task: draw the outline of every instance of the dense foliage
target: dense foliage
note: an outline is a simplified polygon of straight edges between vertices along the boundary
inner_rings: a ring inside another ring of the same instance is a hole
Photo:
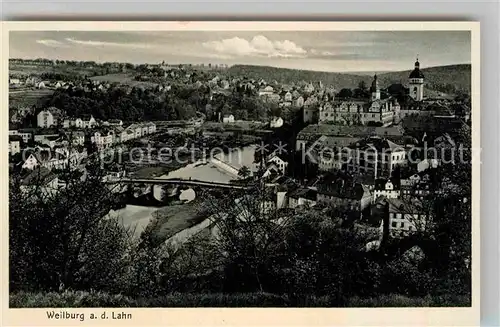
[[[167,91],[156,88],[147,88],[135,87],[128,90],[124,88],[116,87],[105,90],[86,90],[81,88],[58,89],[44,105],[49,106],[54,106],[61,109],[69,116],[77,117],[90,114],[99,119],[120,119],[124,121],[171,120],[186,120],[197,116],[197,112],[203,113],[208,119],[219,120],[219,115],[233,114],[236,119],[260,120],[274,114],[279,114],[277,105],[266,103],[252,93],[238,89],[224,93],[215,93],[210,101],[211,91],[208,86],[175,84]]]

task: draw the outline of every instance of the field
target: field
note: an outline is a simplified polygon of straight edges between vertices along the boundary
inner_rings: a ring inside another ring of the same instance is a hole
[[[48,97],[55,91],[47,89],[26,89],[20,90],[10,89],[9,92],[9,108],[30,107],[34,105],[41,99],[45,97]]]
[[[9,75],[25,76],[32,75],[38,76],[44,73],[74,74],[81,75],[93,76],[96,72],[96,70],[91,68],[78,67],[66,65],[50,66],[24,65],[22,64],[9,64]]]
[[[120,73],[116,74],[110,74],[98,76],[94,76],[89,79],[94,80],[96,80],[104,82],[113,83],[118,83],[132,86],[136,86],[153,87],[157,85],[156,83],[140,81],[135,81],[133,75],[128,74],[124,73]]]

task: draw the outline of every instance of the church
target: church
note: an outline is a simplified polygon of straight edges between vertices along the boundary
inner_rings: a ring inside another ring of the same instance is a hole
[[[422,101],[424,97],[424,76],[423,74],[420,70],[420,64],[417,57],[417,59],[414,66],[414,70],[410,73],[409,77],[409,81],[410,95],[413,100],[418,101]]]

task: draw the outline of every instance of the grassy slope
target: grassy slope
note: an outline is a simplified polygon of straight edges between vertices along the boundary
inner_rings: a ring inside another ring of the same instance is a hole
[[[160,218],[159,224],[157,226],[154,231],[156,237],[161,240],[165,240],[177,233],[183,230],[191,227],[203,221],[207,216],[199,214],[199,207],[194,200],[193,202],[187,203],[180,205],[173,205],[165,207],[159,210]]]
[[[134,80],[134,78],[133,74],[119,73],[117,74],[111,74],[98,76],[94,76],[89,79],[94,80],[96,80],[104,82],[113,83],[118,83],[133,86],[137,86],[152,87],[158,85],[155,83],[150,82],[138,81]]]
[[[114,295],[98,292],[76,292],[71,291],[62,293],[29,293],[21,292],[10,295],[9,308],[53,308],[112,307],[289,307],[293,306],[287,296],[267,293],[252,293],[230,294],[215,293],[209,294],[198,294],[184,293],[170,294],[153,298],[133,298],[121,295]],[[409,297],[401,295],[382,295],[378,297],[364,298],[350,298],[344,306],[349,307],[466,307],[471,305],[469,296],[453,295],[418,297]],[[301,303],[294,306],[309,307],[330,307],[335,306],[328,297],[318,297],[312,296],[303,298]]]

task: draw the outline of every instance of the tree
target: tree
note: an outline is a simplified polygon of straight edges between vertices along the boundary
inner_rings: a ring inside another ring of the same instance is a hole
[[[9,225],[10,257],[10,291],[26,290],[33,291],[49,291],[71,289],[115,291],[119,286],[116,278],[127,268],[124,259],[128,253],[130,235],[117,220],[106,218],[107,212],[116,205],[116,198],[101,182],[102,172],[97,164],[90,163],[86,168],[85,178],[68,170],[62,179],[65,183],[56,191],[48,191],[44,186],[46,177],[40,173],[30,188],[21,188],[19,176],[11,176]]]
[[[340,98],[349,98],[353,97],[353,93],[351,89],[346,88],[342,88],[337,95]]]
[[[245,179],[249,177],[251,173],[250,169],[246,166],[244,166],[240,168],[238,172],[238,176],[242,178],[243,179]]]

